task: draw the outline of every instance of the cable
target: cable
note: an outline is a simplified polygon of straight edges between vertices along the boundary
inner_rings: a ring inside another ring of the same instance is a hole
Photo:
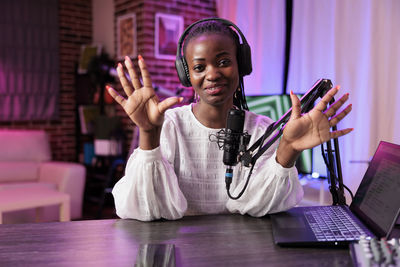
[[[343,186],[349,193],[351,197],[351,201],[353,201],[354,197],[354,196],[351,190],[344,184],[343,185]]]
[[[248,185],[250,178],[251,175],[254,167],[254,165],[252,165],[249,172],[248,176],[246,180],[246,182],[241,192],[235,197],[233,197],[230,193],[230,185],[232,181],[232,176],[229,178],[231,178],[230,180],[227,176],[226,179],[226,187],[227,193],[230,199],[236,200],[240,198],[246,189]],[[231,168],[230,170],[232,170]]]

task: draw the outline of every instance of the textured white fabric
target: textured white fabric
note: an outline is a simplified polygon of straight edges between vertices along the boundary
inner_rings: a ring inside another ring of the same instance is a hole
[[[122,218],[132,218],[147,221],[161,218],[170,219],[177,219],[185,215],[214,214],[231,212],[259,216],[284,210],[294,206],[301,200],[303,193],[295,168],[284,168],[275,161],[276,143],[259,158],[253,171],[248,188],[239,200],[232,200],[228,198],[225,186],[225,167],[222,161],[223,151],[219,149],[217,143],[209,141],[210,134],[215,134],[221,129],[212,129],[204,126],[195,118],[190,105],[169,110],[166,113],[162,130],[160,147],[146,151],[139,148],[134,151],[128,161],[125,175],[114,187],[112,192],[115,200],[117,215]],[[250,112],[246,112],[244,129],[251,135],[250,145],[254,143],[265,131],[268,126],[272,121],[268,118]],[[246,180],[249,169],[238,164],[234,169],[233,181],[231,187],[231,193],[234,197],[241,191]]]

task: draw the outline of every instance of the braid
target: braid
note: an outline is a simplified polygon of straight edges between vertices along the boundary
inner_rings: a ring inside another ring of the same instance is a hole
[[[244,86],[243,77],[239,77],[239,89],[241,90],[237,90],[234,96],[233,103],[235,106],[242,110],[249,110],[247,104],[246,98],[245,97]]]

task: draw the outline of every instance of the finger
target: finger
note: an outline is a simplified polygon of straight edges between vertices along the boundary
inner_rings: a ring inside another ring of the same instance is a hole
[[[296,95],[294,94],[292,90],[290,92],[290,97],[292,105],[292,108],[291,119],[295,119],[300,117],[301,115],[301,105],[300,101]]]
[[[337,125],[345,116],[351,112],[352,108],[352,104],[349,104],[344,110],[332,118],[331,118],[329,122],[331,127]]]
[[[109,93],[116,102],[122,106],[124,106],[126,101],[126,99],[119,94],[111,87],[107,85],[106,86],[107,92]]]
[[[133,64],[131,60],[127,55],[125,58],[125,65],[127,68],[129,75],[130,76],[133,87],[135,90],[140,89],[142,86],[134,68]]]
[[[325,114],[329,117],[333,116],[340,107],[347,101],[349,97],[349,93],[347,93],[345,94],[328,108],[325,112]]]
[[[315,109],[320,111],[323,112],[326,108],[328,105],[330,101],[338,91],[340,87],[338,86],[336,86],[328,91],[318,104],[316,105]]]
[[[123,70],[123,67],[121,63],[118,63],[117,70],[118,76],[125,93],[126,93],[127,96],[130,96],[133,92],[133,90],[128,81]]]
[[[340,137],[345,135],[353,131],[355,129],[353,128],[346,128],[348,129],[339,130],[331,132],[330,136],[331,138],[331,139]]]
[[[140,55],[139,54],[138,59],[139,66],[141,73],[141,74],[143,81],[143,86],[148,87],[152,87],[152,84],[151,77],[148,70],[145,62],[142,56]]]
[[[177,104],[182,102],[183,101],[183,97],[171,97],[167,98],[158,104],[159,112],[162,114],[168,109]]]

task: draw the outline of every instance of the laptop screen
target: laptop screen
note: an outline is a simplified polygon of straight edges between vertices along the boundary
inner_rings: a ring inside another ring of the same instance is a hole
[[[388,235],[393,227],[400,210],[400,145],[391,144],[387,142],[381,141],[375,154],[372,159],[363,179],[349,208],[355,213],[364,221],[366,225],[380,237]]]

